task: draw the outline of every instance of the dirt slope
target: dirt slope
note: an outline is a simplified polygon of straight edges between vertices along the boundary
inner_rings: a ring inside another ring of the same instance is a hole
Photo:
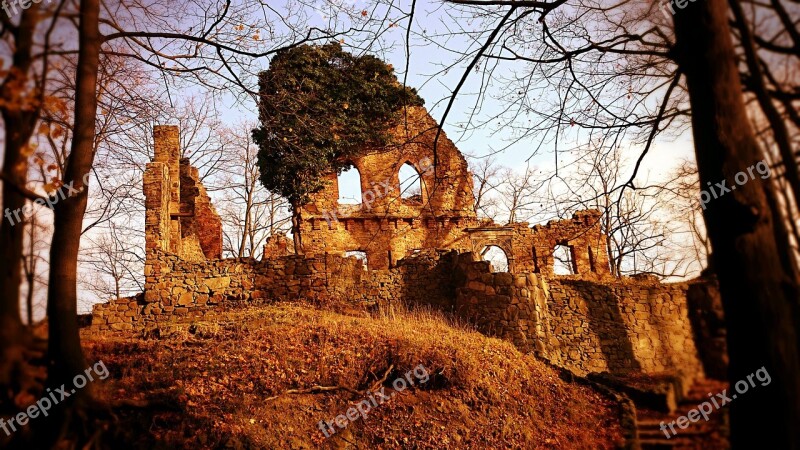
[[[488,338],[428,313],[402,313],[389,317],[373,318],[344,315],[308,306],[281,304],[272,306],[229,313],[219,321],[163,326],[155,336],[91,337],[84,340],[90,360],[103,360],[112,375],[98,390],[106,400],[128,404],[115,412],[119,421],[105,438],[109,445],[142,448],[241,448],[306,449],[317,448],[464,449],[510,448],[533,449],[611,449],[622,443],[616,406],[589,388],[564,382],[553,371],[533,357],[522,355],[510,343]],[[364,400],[370,408],[365,419],[359,415],[342,430],[332,421]],[[321,420],[333,422],[336,433],[326,439],[318,425]],[[397,393],[391,384],[402,378],[415,385]],[[390,398],[379,405],[380,395],[366,392],[381,387]]]

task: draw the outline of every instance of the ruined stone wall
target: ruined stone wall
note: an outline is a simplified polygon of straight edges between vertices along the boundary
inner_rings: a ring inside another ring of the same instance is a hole
[[[306,300],[315,303],[323,303],[333,300],[349,302],[355,305],[387,305],[394,302],[406,302],[446,307],[453,297],[453,287],[449,281],[454,255],[450,252],[429,250],[404,261],[396,269],[383,271],[366,271],[358,258],[334,255],[302,256],[292,255],[263,261],[247,258],[195,262],[183,260],[176,255],[160,252],[153,254],[157,261],[153,266],[161,268],[159,275],[147,277],[144,293],[134,298],[115,300],[94,306],[92,331],[123,331],[153,327],[162,322],[191,320],[215,315],[228,308],[251,306],[280,301]],[[447,263],[438,263],[447,258]]]
[[[183,260],[176,255],[157,252],[155,256],[162,271],[158,276],[148,277],[144,294],[134,299],[124,299],[96,305],[93,312],[94,317],[92,325],[95,330],[130,330],[155,325],[160,322],[200,318],[226,308],[256,305],[277,301],[289,301],[305,299],[313,301],[321,301],[332,296],[351,298],[354,294],[361,295],[358,285],[365,272],[361,263],[354,258],[345,258],[329,255],[315,257],[289,256],[272,260],[259,261],[247,258],[195,262]]]
[[[572,256],[572,273],[579,275],[586,279],[602,279],[610,277],[609,260],[605,236],[602,231],[600,222],[601,214],[598,210],[583,210],[575,213],[571,219],[549,221],[546,225],[536,225],[532,227],[527,223],[514,223],[502,226],[489,222],[464,230],[469,235],[471,252],[479,253],[487,246],[493,245],[503,250],[509,262],[509,272],[533,272],[548,277],[554,276],[554,263],[553,254],[557,244],[568,247]]]
[[[469,261],[466,255],[462,255],[457,268],[462,277],[457,289],[456,314],[477,326],[479,331],[511,341],[522,350],[533,351],[559,365],[580,374],[595,372],[608,372],[622,375],[638,371],[648,374],[674,373],[684,379],[686,387],[704,371],[695,346],[692,326],[688,316],[687,299],[688,284],[661,284],[655,281],[612,280],[601,282],[572,277],[559,277],[548,279],[533,273],[492,273],[486,261]]]
[[[369,269],[387,269],[415,249],[430,248],[469,250],[468,238],[463,233],[464,228],[475,224],[476,217],[473,205],[473,182],[466,160],[450,140],[442,132],[437,145],[437,160],[434,168],[433,143],[438,126],[423,107],[408,108],[408,115],[393,132],[395,143],[386,150],[366,150],[364,155],[350,162],[358,169],[361,179],[362,203],[358,205],[342,205],[338,203],[339,192],[337,174],[330,174],[326,179],[329,187],[314,196],[311,201],[301,209],[302,220],[301,227],[305,250],[309,253],[360,251],[366,252]],[[411,164],[421,176],[421,198],[401,198],[399,171],[405,163]]]
[[[655,281],[646,282],[627,280],[604,282],[596,282],[577,279],[558,278],[549,280],[548,308],[550,332],[559,342],[559,348],[551,356],[563,366],[581,373],[606,371],[616,374],[634,373],[639,371],[650,374],[677,372],[690,380],[703,373],[688,314],[687,299],[688,284],[662,284]]]
[[[180,215],[179,219],[181,231],[181,238],[183,245],[183,259],[191,259],[187,256],[190,252],[188,242],[192,244],[193,260],[218,259],[222,258],[222,223],[200,179],[198,169],[191,166],[188,159],[182,158],[180,162]]]
[[[487,261],[475,261],[471,253],[462,256],[458,264],[458,271],[462,281],[457,289],[456,304],[456,315],[474,325],[483,333],[512,341],[521,351],[534,351],[540,354],[545,354],[548,348],[558,343],[549,341],[547,324],[549,319],[546,308],[546,290],[540,277],[532,273],[492,273]]]
[[[191,166],[188,159],[181,159],[179,130],[177,126],[154,126],[154,160],[147,165],[143,178],[143,188],[145,196],[145,216],[146,266],[152,266],[157,252],[167,252],[175,254],[188,261],[199,261],[222,258],[222,229],[221,220],[215,210],[200,180],[197,169]],[[146,272],[153,271],[152,267],[146,267]]]
[[[248,258],[197,262],[184,261],[176,255],[159,252],[157,266],[164,271],[157,276],[148,277],[144,295],[95,306],[92,331],[117,331],[153,328],[161,322],[191,320],[212,316],[226,309],[272,302],[305,300],[321,304],[335,300],[366,306],[386,306],[392,303],[430,306],[453,313],[486,334],[509,340],[524,351],[531,351],[579,374],[607,371],[616,375],[640,371],[647,374],[675,373],[687,380],[686,385],[703,372],[687,312],[686,292],[689,285],[627,280],[595,281],[582,279],[578,276],[547,278],[535,273],[492,273],[488,262],[478,260],[475,254],[444,250],[424,250],[398,262],[391,270],[366,270],[356,257],[343,258],[337,255],[302,256],[294,255],[261,261]]]
[[[523,227],[517,227],[516,244],[522,247],[527,247],[528,251],[521,254],[518,260],[519,270],[536,272],[548,277],[553,275],[553,251],[557,245],[567,246],[571,250],[573,265],[572,272],[587,278],[602,278],[610,276],[610,269],[606,238],[601,228],[601,212],[596,210],[583,210],[575,213],[571,219],[551,221],[544,225],[534,225],[531,229],[525,223]]]

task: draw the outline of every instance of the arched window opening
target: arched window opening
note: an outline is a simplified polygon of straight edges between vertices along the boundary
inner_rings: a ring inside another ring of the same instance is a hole
[[[407,199],[422,202],[422,180],[420,175],[414,167],[410,163],[406,163],[399,169],[400,193],[400,197],[403,199]]]
[[[362,263],[365,270],[368,268],[367,254],[363,251],[351,250],[353,251],[346,251],[344,255],[346,257],[354,257],[360,260]]]
[[[508,272],[509,270],[508,258],[505,252],[498,246],[491,245],[485,247],[481,253],[481,258],[485,261],[490,262],[492,273],[503,272]]]
[[[556,245],[553,254],[554,267],[552,272],[556,275],[572,275],[576,273],[573,247],[566,245]]]
[[[338,175],[338,189],[339,193],[338,202],[340,204],[362,204],[361,179],[360,172],[354,166],[349,169],[344,171]]]

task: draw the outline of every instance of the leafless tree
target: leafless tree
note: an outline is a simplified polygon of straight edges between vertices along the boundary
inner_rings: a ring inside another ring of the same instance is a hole
[[[772,160],[784,168],[788,201],[797,204],[797,159],[787,149],[788,123],[796,111],[791,89],[774,89],[773,97],[764,99],[759,84],[768,85],[769,75],[758,71],[763,62],[753,55],[753,42],[795,58],[797,46],[797,12],[768,2],[782,27],[759,31],[760,41],[747,35],[762,22],[751,4],[745,13],[741,0],[707,0],[676,9],[675,14],[662,14],[660,3],[631,0],[613,3],[580,0],[569,1],[448,0],[460,20],[453,30],[468,36],[469,48],[452,51],[461,58],[442,69],[465,68],[448,101],[441,122],[445,121],[467,78],[477,71],[489,83],[501,86],[506,106],[490,120],[517,132],[516,139],[534,140],[534,150],[552,148],[558,174],[561,155],[573,149],[564,143],[592,142],[598,152],[607,152],[622,144],[639,151],[631,176],[615,190],[619,203],[626,191],[639,189],[638,173],[657,136],[681,132],[691,124],[701,185],[727,180],[771,153],[781,156]],[[734,448],[756,448],[766,432],[783,448],[800,448],[800,433],[794,425],[800,420],[800,361],[798,337],[800,284],[796,260],[791,251],[790,212],[783,208],[773,183],[754,180],[712,203],[703,212],[713,252],[713,266],[719,277],[728,328],[731,383],[743,379],[757,367],[766,366],[773,376],[773,386],[730,407]],[[774,149],[760,148],[753,130],[762,130],[747,116],[746,95],[762,96],[756,103],[771,124]],[[738,51],[745,56],[746,72],[738,63],[734,37],[739,39]],[[788,97],[789,107],[783,102],[783,117],[772,110]],[[518,71],[497,71],[517,62]],[[465,129],[486,125],[488,120],[465,125]],[[741,79],[755,78],[745,83],[751,91],[745,92]],[[763,60],[774,71],[782,66]]]
[[[525,171],[518,173],[509,168],[504,169],[500,176],[501,180],[497,188],[498,196],[498,206],[501,216],[505,216],[505,223],[526,222],[537,213],[535,206],[541,204],[540,191],[547,182],[536,169],[526,167]]]
[[[220,212],[223,220],[224,242],[224,251],[234,257],[255,257],[268,238],[278,232],[287,232],[290,218],[288,203],[279,196],[266,190],[261,183],[257,156],[258,148],[252,140],[251,130],[255,128],[254,123],[242,122],[222,132],[225,143],[225,152],[230,158],[230,162],[226,166],[221,175],[212,181],[222,201],[218,202],[221,206]]]
[[[498,203],[495,195],[500,181],[500,173],[501,169],[496,163],[495,159],[491,156],[489,157],[471,160],[470,168],[474,181],[474,193],[475,197],[474,208],[479,217],[495,219],[497,215],[497,211]]]
[[[95,237],[87,239],[89,249],[83,252],[81,261],[84,266],[92,269],[83,284],[100,298],[110,298],[119,299],[140,292],[143,288],[141,273],[144,263],[143,249],[131,245],[132,240],[125,235],[123,231],[117,229],[116,225],[112,222],[108,227],[107,231]]]

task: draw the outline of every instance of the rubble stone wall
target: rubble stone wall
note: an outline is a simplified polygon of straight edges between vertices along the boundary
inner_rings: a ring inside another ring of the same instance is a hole
[[[695,342],[687,305],[688,283],[668,284],[630,279],[599,281],[582,279],[576,276],[547,278],[535,273],[491,273],[488,262],[470,260],[463,254],[457,268],[462,278],[457,284],[456,314],[474,324],[481,332],[508,340],[524,351],[531,351],[577,373],[606,372],[623,375],[638,372],[650,374],[675,373],[690,382],[704,372]]]
[[[155,126],[153,131],[154,139],[154,160],[147,165],[143,178],[143,188],[145,196],[145,215],[146,266],[155,263],[153,258],[158,251],[176,254],[184,260],[197,262],[209,259],[219,259],[222,255],[222,227],[221,220],[200,180],[198,170],[190,165],[189,159],[181,158],[179,127],[175,126]]]
[[[365,271],[361,262],[354,258],[343,258],[331,255],[315,257],[289,256],[277,259],[260,261],[247,258],[196,262],[184,261],[176,255],[159,252],[153,267],[159,268],[161,272],[148,277],[144,293],[136,298],[116,300],[105,304],[95,305],[93,327],[97,331],[133,330],[141,327],[156,326],[159,322],[197,318],[216,313],[215,309],[255,305],[277,301],[288,301],[306,299],[320,301],[331,296],[351,296],[360,292],[355,288]]]
[[[359,259],[329,254],[309,257],[293,255],[270,260],[238,259],[197,262],[185,261],[173,254],[159,253],[157,265],[163,272],[149,278],[143,295],[95,306],[92,330],[107,332],[152,328],[165,321],[183,321],[212,316],[226,309],[272,302],[305,300],[317,303],[333,300],[372,306],[387,306],[393,302],[429,306],[450,312],[472,324],[481,332],[511,341],[523,351],[533,352],[580,374],[606,371],[617,374],[679,372],[692,379],[702,372],[688,314],[686,294],[688,284],[664,284],[634,280],[599,281],[582,279],[578,276],[546,278],[536,273],[493,273],[488,262],[479,260],[475,254],[446,250],[426,250],[402,260],[391,270],[366,270]]]
[[[302,209],[301,232],[305,249],[309,253],[360,251],[366,252],[369,269],[388,269],[415,250],[429,248],[469,250],[469,240],[462,230],[477,223],[473,203],[473,181],[465,158],[443,132],[439,137],[436,157],[433,152],[433,143],[437,133],[437,125],[423,107],[409,107],[401,125],[392,131],[395,144],[386,149],[366,149],[361,157],[349,162],[359,171],[362,196],[362,203],[357,205],[339,204],[339,189],[337,175],[331,172],[326,178],[329,187],[315,195]],[[406,164],[412,165],[420,176],[420,196],[405,199],[400,190],[399,170]]]
[[[426,251],[407,260],[391,271],[367,271],[356,257],[347,258],[330,254],[307,257],[293,255],[275,259],[259,261],[249,258],[194,262],[182,260],[177,255],[159,252],[153,265],[161,271],[148,277],[144,293],[135,297],[116,300],[94,306],[92,331],[124,331],[157,326],[159,322],[191,320],[216,315],[220,310],[257,305],[273,302],[306,300],[315,303],[323,303],[329,300],[347,301],[354,304],[383,305],[399,301],[445,307],[454,295],[447,268],[452,264],[438,264],[443,257],[455,258],[450,251]]]
[[[492,273],[488,261],[475,261],[471,253],[462,256],[458,264],[458,272],[461,278],[457,292],[455,311],[457,316],[475,325],[477,329],[483,333],[508,340],[524,351],[534,351],[540,354],[546,353],[549,347],[558,343],[549,341],[547,322],[546,285],[541,277],[533,273]]]
[[[548,281],[548,305],[550,334],[556,337],[560,347],[550,356],[564,366],[583,373],[607,371],[618,374],[641,372],[652,374],[677,371],[691,378],[703,372],[695,342],[687,305],[688,283],[662,284],[656,281],[635,281],[627,279],[621,281],[601,282],[557,277]]]
[[[543,225],[515,224],[515,244],[525,250],[518,256],[518,268],[522,271],[532,271],[547,276],[552,276],[554,267],[553,254],[557,245],[567,246],[571,254],[572,272],[585,278],[603,279],[611,276],[605,235],[602,231],[600,220],[602,216],[599,210],[585,210],[576,212],[571,219],[551,221]]]

